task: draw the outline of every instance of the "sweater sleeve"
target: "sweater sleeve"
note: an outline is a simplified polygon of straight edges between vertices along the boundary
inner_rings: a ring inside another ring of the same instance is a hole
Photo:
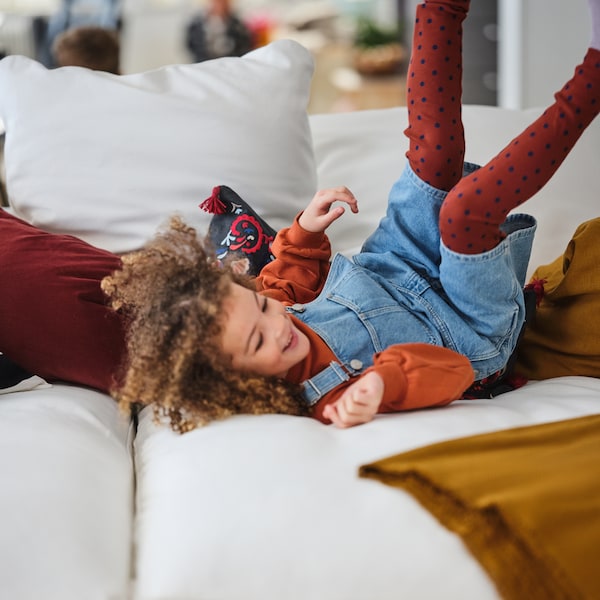
[[[418,343],[409,343],[392,346],[374,356],[374,363],[363,375],[373,370],[381,376],[384,382],[384,395],[377,413],[388,413],[437,406],[442,406],[460,398],[462,394],[473,382],[474,372],[468,359],[462,355],[444,347]],[[324,407],[340,398],[346,388],[358,380],[354,378],[341,385],[322,398],[314,409],[313,416],[325,423],[330,423],[322,415]]]
[[[300,227],[297,216],[291,227],[281,230],[277,235],[273,243],[272,250],[275,259],[264,267],[256,280],[257,290],[263,294],[287,304],[310,302],[320,293],[327,277],[331,255],[330,243],[325,233],[321,232],[316,233],[307,231]]]

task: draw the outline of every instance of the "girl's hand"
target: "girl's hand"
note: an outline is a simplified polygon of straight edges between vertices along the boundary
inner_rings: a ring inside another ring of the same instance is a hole
[[[344,186],[318,191],[299,218],[299,223],[302,228],[310,232],[324,232],[332,222],[339,218],[345,211],[343,206],[331,207],[336,202],[343,202],[349,205],[353,213],[358,213],[358,204],[356,199],[350,190]]]
[[[381,377],[375,371],[371,371],[349,386],[337,401],[326,406],[323,411],[323,416],[331,420],[333,424],[340,428],[346,428],[371,421],[377,412],[382,400],[384,391],[384,383]]]

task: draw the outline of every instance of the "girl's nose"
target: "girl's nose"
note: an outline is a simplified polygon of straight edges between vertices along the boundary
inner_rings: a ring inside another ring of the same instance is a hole
[[[282,313],[276,316],[276,327],[275,329],[278,341],[283,339],[283,338],[287,337],[288,333],[288,328],[287,317],[286,313]]]

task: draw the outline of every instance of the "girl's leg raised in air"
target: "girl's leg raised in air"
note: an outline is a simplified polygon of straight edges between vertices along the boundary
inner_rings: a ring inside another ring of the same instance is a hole
[[[527,200],[543,187],[558,168],[585,129],[600,111],[600,0],[588,0],[592,17],[592,43],[583,61],[575,70],[574,76],[555,96],[555,102],[531,125],[482,168],[460,181],[447,196],[440,213],[440,232],[443,243],[451,250],[465,254],[474,254],[486,251],[496,246],[504,237],[500,227],[509,212]]]
[[[469,0],[427,0],[416,8],[412,52],[408,70],[407,93],[408,116],[409,124],[405,132],[409,140],[408,162],[420,179],[439,189],[447,191],[458,182],[462,175],[464,155],[464,135],[461,116],[462,72],[462,25],[469,8]]]

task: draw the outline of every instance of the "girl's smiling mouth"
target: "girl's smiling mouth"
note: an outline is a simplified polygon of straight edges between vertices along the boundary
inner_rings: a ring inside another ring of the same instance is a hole
[[[293,324],[291,329],[290,331],[290,335],[287,344],[284,346],[283,351],[284,352],[290,349],[293,349],[294,346],[297,341],[297,335],[293,328]]]

